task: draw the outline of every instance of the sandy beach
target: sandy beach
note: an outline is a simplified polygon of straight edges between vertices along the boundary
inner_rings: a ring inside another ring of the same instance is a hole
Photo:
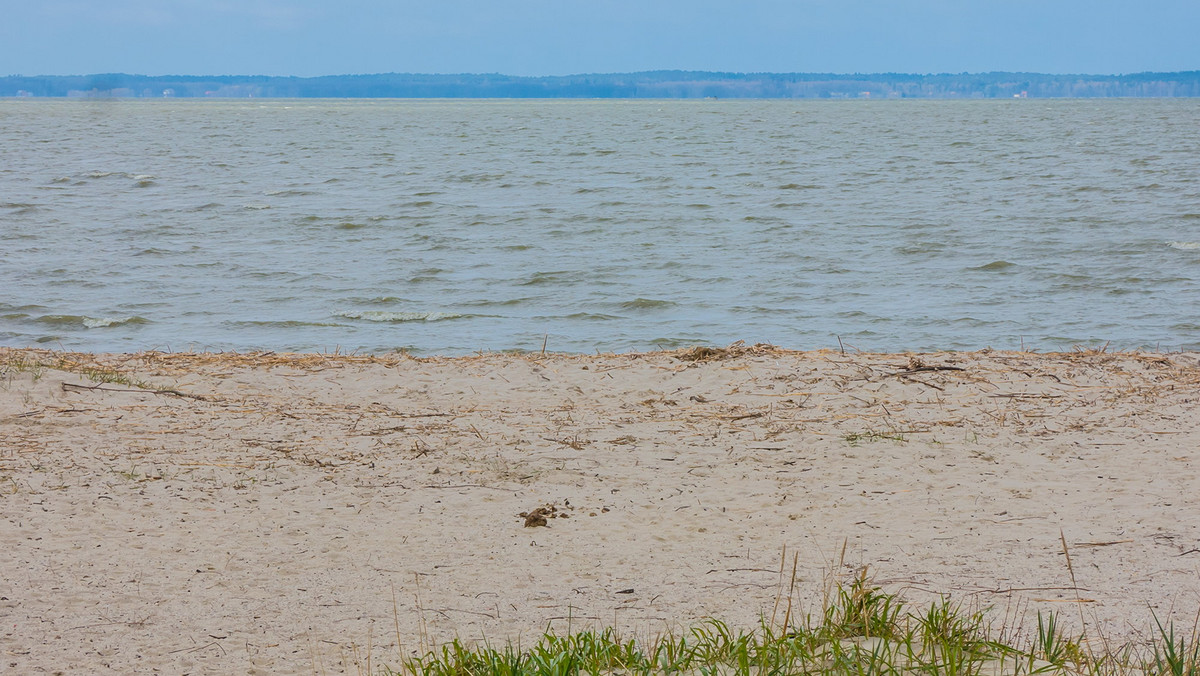
[[[942,595],[1026,627],[1037,610],[1059,612],[1067,628],[1118,643],[1149,637],[1154,615],[1190,628],[1200,602],[1200,355],[1104,352],[863,354],[736,345],[729,348],[623,355],[486,354],[459,358],[274,354],[177,354],[99,355],[0,348],[0,670],[9,673],[358,673],[451,639],[530,642],[548,628],[558,632],[610,626],[638,637],[685,628],[709,616],[749,630],[785,596],[796,564],[794,602],[799,612],[817,612],[827,582],[866,567],[877,584],[920,605]]]

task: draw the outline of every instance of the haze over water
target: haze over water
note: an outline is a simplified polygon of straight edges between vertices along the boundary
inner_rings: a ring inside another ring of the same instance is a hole
[[[401,348],[424,354],[520,349],[589,352],[762,341],[800,350],[847,345],[874,351],[999,348],[1053,350],[1111,342],[1114,347],[1200,350],[1200,100],[824,101],[75,101],[7,100],[0,110],[0,344],[105,351],[156,349],[384,351]]]

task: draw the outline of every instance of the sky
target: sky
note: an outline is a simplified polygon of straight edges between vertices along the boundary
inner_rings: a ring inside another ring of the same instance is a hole
[[[675,69],[736,72],[943,73],[1003,71],[1104,74],[1200,69],[1200,0],[423,0],[0,0],[0,75],[62,75],[119,72],[150,75],[324,75],[395,72],[418,73],[497,73],[534,76]]]

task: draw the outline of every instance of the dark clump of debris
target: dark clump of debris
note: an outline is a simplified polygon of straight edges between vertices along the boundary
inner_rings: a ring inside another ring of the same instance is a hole
[[[744,341],[738,341],[724,348],[701,346],[676,351],[672,354],[677,359],[696,363],[729,359],[750,355],[764,354],[778,351],[777,347],[763,343],[759,343],[752,346],[746,346]]]
[[[528,528],[541,526],[548,527],[548,523],[549,519],[560,518],[569,518],[569,514],[564,511],[560,511],[556,505],[552,504],[547,504],[526,512],[522,512],[518,516],[524,519],[524,526]]]

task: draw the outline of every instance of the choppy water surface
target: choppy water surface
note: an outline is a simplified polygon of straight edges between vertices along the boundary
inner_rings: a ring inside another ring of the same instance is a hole
[[[102,351],[151,349],[412,350],[423,354],[518,349],[591,352],[758,340],[796,348],[836,347],[838,339],[864,350],[1015,348],[1067,349],[1077,344],[1200,350],[1200,101],[1165,100],[796,102],[458,101],[9,101],[0,104],[0,343]]]

